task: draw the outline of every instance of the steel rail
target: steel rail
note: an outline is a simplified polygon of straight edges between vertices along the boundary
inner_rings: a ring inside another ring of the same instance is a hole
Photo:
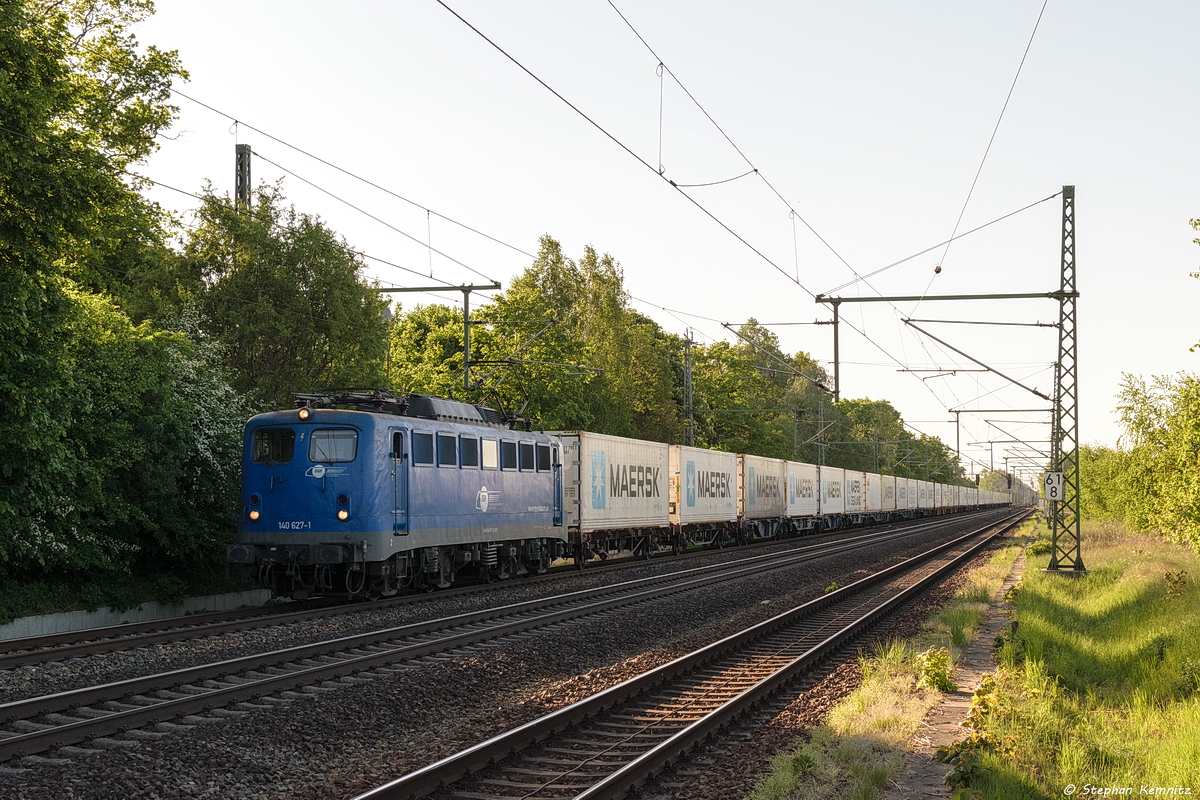
[[[944,566],[910,586],[789,663],[782,671],[740,693],[734,701],[704,716],[700,722],[670,736],[662,743],[576,797],[581,798],[619,797],[662,769],[712,732],[795,676],[797,671],[813,663],[886,613],[965,561],[1029,514],[1024,511],[1004,518],[839,589],[571,705],[558,710],[357,796],[354,800],[406,800],[427,796],[553,735],[560,734],[576,724],[657,687],[675,677],[693,671],[719,657],[825,609],[872,586],[920,566],[936,556],[1002,525],[1003,529],[993,533]]]
[[[220,612],[206,612],[192,615],[4,640],[0,640],[0,669],[8,669],[121,650],[198,638],[231,632],[311,620],[422,602],[431,596],[424,594],[409,594],[398,597],[363,602],[327,604],[316,607],[264,613],[261,607]],[[434,596],[440,598],[485,592],[493,589],[493,585],[468,584],[437,592]],[[588,565],[587,572],[627,567],[631,561],[643,565],[646,559],[631,556],[610,559],[600,564]],[[530,576],[531,580],[546,580],[578,572],[575,566],[552,567],[549,574]],[[688,559],[710,553],[709,549],[698,549],[677,554],[667,551],[651,556],[656,558]],[[728,550],[784,543],[786,539],[760,539]]]
[[[908,528],[901,533],[865,535],[837,543],[834,547],[808,547],[783,553],[758,555],[739,560],[736,570],[726,565],[714,565],[592,589],[368,633],[143,677],[0,704],[0,717],[10,723],[109,702],[111,709],[90,709],[95,718],[61,724],[25,723],[38,729],[0,738],[0,761],[134,728],[297,687],[402,660],[414,658],[667,596],[703,586],[870,546],[882,538],[904,538],[925,531]],[[374,646],[372,653],[335,656],[329,654]],[[244,674],[229,686],[219,680],[239,673]],[[146,697],[146,693],[159,691],[172,696],[164,698]],[[323,657],[324,664],[294,664]],[[275,668],[277,674],[265,675],[255,671]],[[173,687],[184,687],[186,691],[164,692]]]
[[[698,721],[577,796],[576,800],[614,800],[624,797],[723,727],[778,690],[817,661],[868,628],[890,612],[921,593],[948,573],[958,568],[994,540],[1028,517],[1026,512],[1000,530],[988,536],[939,568],[905,588],[785,666]]]

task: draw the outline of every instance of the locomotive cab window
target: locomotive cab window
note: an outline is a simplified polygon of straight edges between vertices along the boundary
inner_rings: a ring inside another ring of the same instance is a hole
[[[465,468],[477,468],[479,465],[479,440],[473,437],[462,436],[459,440],[459,450],[461,462],[461,466]]]
[[[414,431],[412,435],[412,441],[413,463],[419,465],[433,465],[434,461],[434,450],[433,435],[429,433],[420,433]]]
[[[517,443],[515,442],[502,440],[500,444],[501,452],[501,470],[516,470],[518,467],[517,454]]]
[[[276,464],[289,462],[294,454],[295,434],[294,430],[286,428],[261,428],[255,431],[252,446],[252,460],[256,463]]]
[[[345,428],[315,429],[310,436],[309,459],[314,462],[327,463],[349,462],[355,460],[358,434],[356,430]]]
[[[539,472],[551,471],[551,449],[549,445],[538,444],[536,447],[536,467]]]
[[[482,448],[481,452],[482,458],[482,467],[485,469],[498,469],[499,465],[499,441],[492,439],[481,439]]]
[[[456,444],[456,437],[452,435],[437,434],[437,444],[438,466],[443,467],[456,467],[458,463]]]
[[[392,444],[391,457],[397,459],[401,458],[403,451],[403,434],[399,432],[394,432],[392,435]]]
[[[533,471],[535,467],[534,450],[534,444],[531,442],[521,442],[519,445],[519,465],[521,471]]]

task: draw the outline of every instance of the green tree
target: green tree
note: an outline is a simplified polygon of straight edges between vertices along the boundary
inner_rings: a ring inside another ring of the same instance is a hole
[[[369,387],[383,383],[387,345],[386,300],[362,277],[363,263],[355,253],[317,218],[283,206],[280,190],[262,186],[255,192],[251,211],[237,209],[229,200],[206,192],[197,227],[190,233],[182,254],[182,273],[200,278],[205,287],[199,299],[204,331],[220,343],[230,368],[235,389],[249,396],[256,407],[289,403],[292,392],[334,388]]]
[[[425,306],[417,306],[410,312],[397,314],[389,327],[388,380],[391,387],[402,392],[449,397],[462,397],[462,370],[463,320],[461,310],[440,304]]]
[[[900,454],[913,438],[905,428],[900,414],[888,401],[873,401],[869,399],[848,399],[840,402],[837,407],[841,420],[838,429],[843,441],[863,444],[845,444],[841,446],[846,460],[845,466],[871,472],[888,472],[892,474],[891,466],[900,460]]]
[[[822,386],[829,381],[825,370],[809,355],[801,351],[789,356],[782,351],[777,336],[752,319],[738,329],[739,339],[733,343],[719,342],[693,350],[693,400],[697,410],[697,443],[702,446],[816,463],[820,461],[819,441],[830,440],[835,411],[831,395]]]
[[[0,437],[10,445],[0,471],[0,560],[11,570],[51,558],[43,521],[74,480],[78,468],[68,440],[76,398],[71,391],[76,379],[73,327],[84,313],[71,291],[70,274],[77,274],[79,248],[105,234],[107,222],[131,209],[145,210],[121,171],[153,151],[156,137],[170,123],[175,109],[165,102],[172,79],[184,75],[173,52],[139,51],[129,28],[153,9],[149,2],[24,1],[0,4],[0,261],[0,402],[7,411],[0,419]]]
[[[620,265],[610,254],[601,255],[590,245],[578,261],[565,256],[559,242],[545,234],[534,262],[503,292],[473,314],[472,343],[477,400],[523,413],[541,427],[560,429],[581,428],[610,434],[665,441],[679,437],[678,373],[681,365],[682,341],[665,333],[654,321],[629,308]],[[446,370],[461,369],[461,322],[455,339],[448,329],[440,347],[431,345],[419,326],[411,328],[407,320],[397,327],[405,339],[393,342],[393,350],[411,347],[426,367],[441,360]],[[428,386],[444,383],[427,369],[420,374]],[[459,347],[457,354],[447,351],[452,342]]]
[[[195,343],[184,334],[157,330],[145,323],[136,326],[111,302],[95,294],[70,291],[73,311],[67,326],[71,381],[64,391],[73,401],[58,414],[66,432],[59,444],[62,466],[42,483],[47,493],[31,511],[28,535],[3,543],[4,574],[30,579],[43,575],[89,577],[171,572],[192,574],[206,565],[212,566],[233,529],[244,404],[223,379],[217,354],[208,343]]]
[[[764,414],[759,409],[775,407],[773,398],[767,398],[769,389],[758,372],[751,348],[721,341],[694,349],[692,357],[693,389],[693,402],[697,424],[695,439],[697,446],[729,451],[771,455],[781,447],[782,428],[770,424],[775,415],[772,411]],[[769,441],[775,446],[765,448]]]
[[[574,268],[579,277],[581,290],[568,322],[583,343],[584,364],[601,371],[589,384],[586,398],[589,413],[599,430],[616,435],[663,441],[675,439],[679,435],[677,399],[674,389],[673,363],[678,362],[679,340],[669,336],[651,319],[629,308],[622,268],[610,254],[599,255],[589,244]]]
[[[41,528],[46,537],[57,537],[55,545],[42,551],[59,556],[46,566],[74,569],[98,566],[113,572],[195,568],[211,563],[232,530],[238,480],[241,430],[247,409],[241,399],[223,379],[218,353],[211,343],[194,343],[184,334],[156,330],[146,323],[135,327],[112,303],[96,295],[76,293],[81,312],[72,323],[72,354],[77,365],[71,389],[75,401],[67,436],[73,478],[44,510]]]
[[[1128,452],[1119,490],[1127,500],[1123,505],[1127,523],[1138,530],[1158,530],[1168,540],[1183,542],[1200,551],[1200,379],[1193,375],[1155,378],[1152,383],[1128,374],[1123,379],[1118,408],[1125,433],[1120,442]]]
[[[579,309],[583,302],[583,278],[575,262],[564,255],[560,244],[548,235],[542,235],[535,261],[490,303],[480,309],[474,317],[492,323],[473,328],[473,344],[479,344],[474,356],[482,361],[474,375],[479,399],[513,413],[521,413],[545,429],[598,429],[589,398],[597,374],[587,365],[586,343],[579,328]]]
[[[1096,444],[1084,444],[1079,449],[1079,505],[1081,514],[1088,519],[1103,521],[1124,521],[1130,514],[1129,504],[1131,499],[1125,489],[1131,465],[1128,452]]]

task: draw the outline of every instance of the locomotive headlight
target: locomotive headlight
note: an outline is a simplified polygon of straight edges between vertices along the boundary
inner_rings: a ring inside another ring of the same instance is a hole
[[[298,413],[301,420],[307,420],[310,415],[310,410],[306,407],[300,409]]]
[[[337,512],[337,516],[339,520],[344,521],[349,518],[349,511],[345,509],[341,509]]]
[[[249,517],[251,521],[257,521],[260,517],[260,513],[258,509],[254,509],[249,512]]]

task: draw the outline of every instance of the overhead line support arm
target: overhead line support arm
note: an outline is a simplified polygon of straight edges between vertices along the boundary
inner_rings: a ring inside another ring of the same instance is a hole
[[[446,285],[431,287],[391,287],[381,288],[377,291],[386,293],[423,292],[462,291],[464,299],[464,351],[463,384],[465,391],[471,388],[469,375],[470,363],[470,337],[469,296],[472,291],[489,290],[498,290],[502,287],[498,281],[485,285],[464,285],[458,286]]]
[[[904,319],[906,324],[953,351],[1016,385],[1029,391],[1042,399],[1053,402],[1049,396],[1016,380],[993,368],[930,333],[917,325],[911,319]]]

